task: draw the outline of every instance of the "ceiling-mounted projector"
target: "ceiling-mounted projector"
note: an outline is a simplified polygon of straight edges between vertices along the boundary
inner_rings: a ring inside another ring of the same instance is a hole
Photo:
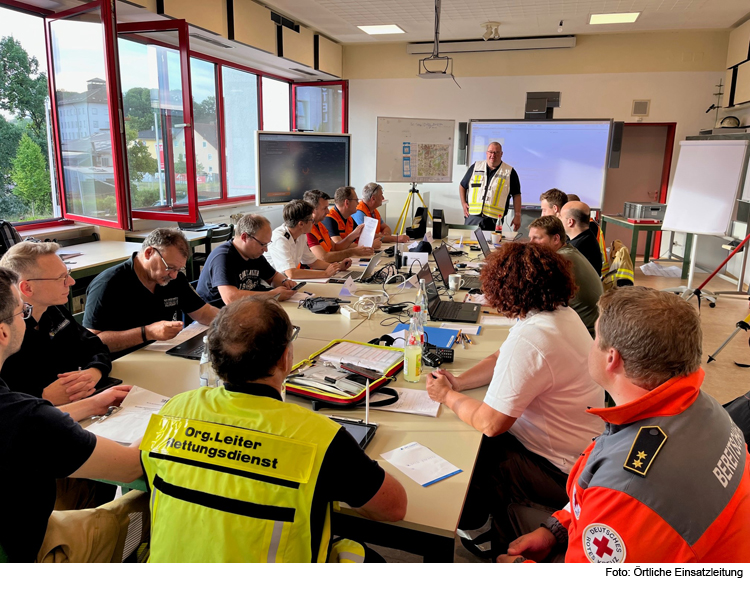
[[[460,87],[453,74],[453,59],[446,56],[440,56],[439,51],[439,40],[441,0],[435,0],[435,34],[433,51],[430,56],[419,60],[418,65],[418,76],[425,79],[451,79]]]

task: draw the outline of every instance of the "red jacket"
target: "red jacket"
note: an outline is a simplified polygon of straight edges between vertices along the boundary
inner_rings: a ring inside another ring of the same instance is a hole
[[[589,410],[606,421],[605,431],[588,448],[574,466],[567,483],[569,505],[552,515],[551,530],[559,537],[565,527],[568,538],[566,562],[635,562],[639,563],[690,562],[750,562],[750,462],[743,435],[724,410],[714,399],[699,390],[705,374],[702,369],[686,377],[672,379],[635,401],[612,408]]]

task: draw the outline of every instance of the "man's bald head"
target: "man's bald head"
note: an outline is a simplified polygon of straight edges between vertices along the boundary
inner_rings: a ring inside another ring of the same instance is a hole
[[[572,220],[578,229],[589,229],[590,213],[590,208],[586,203],[573,201],[565,204],[561,210],[561,216],[564,223],[568,220]]]

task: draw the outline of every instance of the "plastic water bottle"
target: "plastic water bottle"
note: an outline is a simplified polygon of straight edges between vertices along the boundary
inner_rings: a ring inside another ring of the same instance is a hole
[[[408,382],[416,383],[420,381],[421,371],[422,344],[423,338],[422,328],[420,322],[420,307],[415,305],[413,308],[413,313],[406,339],[404,351],[404,379]]]
[[[418,291],[415,300],[415,305],[420,307],[420,312],[419,314],[422,333],[424,332],[424,328],[428,319],[428,303],[425,279],[420,279]]]
[[[212,366],[210,359],[208,347],[207,336],[203,336],[203,343],[204,346],[200,361],[200,387],[207,387],[214,388],[219,386],[219,379]]]

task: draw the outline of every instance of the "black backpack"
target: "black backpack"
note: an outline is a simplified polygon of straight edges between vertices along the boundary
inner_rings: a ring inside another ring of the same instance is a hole
[[[7,250],[15,244],[20,243],[23,239],[15,228],[12,223],[5,220],[0,220],[0,258],[7,252]]]

